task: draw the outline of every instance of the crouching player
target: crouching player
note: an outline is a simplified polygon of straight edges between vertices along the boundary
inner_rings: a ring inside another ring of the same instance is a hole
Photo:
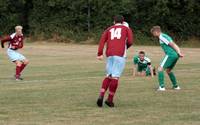
[[[158,69],[158,76],[159,86],[158,90],[161,91],[165,91],[164,77],[164,73],[163,70],[166,70],[166,72],[168,75],[173,85],[173,89],[178,90],[181,88],[178,86],[176,78],[172,70],[176,64],[179,58],[179,57],[183,57],[183,54],[182,54],[180,49],[173,41],[171,37],[166,34],[162,33],[160,26],[154,26],[151,30],[152,35],[159,38],[160,45],[165,53],[165,57],[162,60]]]
[[[126,26],[123,25],[123,16],[115,16],[114,21],[114,25],[105,30],[101,37],[99,45],[97,58],[98,60],[102,60],[103,58],[103,50],[106,43],[106,50],[107,62],[106,67],[107,75],[104,79],[102,83],[102,86],[100,90],[100,94],[98,99],[97,101],[97,105],[102,108],[103,104],[104,95],[108,88],[109,88],[109,94],[107,100],[104,102],[110,107],[114,107],[113,99],[116,92],[118,86],[118,82],[121,75],[124,69],[126,58],[125,60],[126,49],[127,49],[132,45],[133,37],[132,30]]]
[[[17,50],[22,48],[23,47],[23,43],[24,37],[22,31],[22,26],[16,26],[15,29],[16,32],[5,38],[1,40],[1,45],[3,49],[4,47],[4,43],[7,42],[8,42],[8,47],[7,52],[8,56],[13,63],[15,63],[16,67],[16,70],[15,77],[17,81],[20,80],[24,80],[21,78],[21,74],[22,72],[29,62],[24,56],[17,51]]]
[[[134,56],[133,61],[134,64],[133,69],[133,77],[138,76],[144,77],[145,76],[149,76],[153,77],[156,73],[155,72],[155,67],[154,70],[151,64],[151,60],[146,56],[144,51],[139,51],[138,55],[136,56]]]

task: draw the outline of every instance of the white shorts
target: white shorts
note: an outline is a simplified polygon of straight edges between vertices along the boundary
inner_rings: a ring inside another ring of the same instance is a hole
[[[23,55],[18,52],[16,51],[18,50],[13,50],[9,48],[8,47],[7,53],[9,58],[12,62],[15,61],[22,61],[26,59]]]
[[[111,56],[107,58],[107,64],[106,66],[107,76],[116,77],[120,77],[124,69],[126,60],[124,57],[115,56]]]

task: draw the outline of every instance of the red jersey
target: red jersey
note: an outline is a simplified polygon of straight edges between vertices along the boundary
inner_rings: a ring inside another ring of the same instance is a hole
[[[125,56],[126,52],[126,48],[127,49],[132,45],[133,39],[133,34],[131,29],[119,23],[112,26],[105,30],[101,37],[98,50],[98,56],[99,56],[103,55],[103,51],[105,43],[107,46],[106,51],[106,55],[107,57],[112,56],[118,56],[122,57]]]
[[[17,36],[16,37],[16,33],[11,34],[13,35],[8,36],[5,38],[1,40],[2,44],[6,43],[4,42],[9,42],[8,48],[17,49],[19,49],[23,47],[23,42],[24,38],[23,35]]]

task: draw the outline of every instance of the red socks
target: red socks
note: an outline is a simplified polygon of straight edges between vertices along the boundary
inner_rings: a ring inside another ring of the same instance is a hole
[[[110,84],[111,79],[107,77],[103,80],[102,85],[100,92],[100,96],[103,97],[104,97],[104,95],[108,88]]]
[[[27,65],[23,64],[21,65],[20,74],[26,66]]]
[[[27,65],[23,64],[20,66],[16,66],[16,78],[19,78],[21,74],[21,73],[26,66]]]
[[[19,78],[20,77],[21,67],[17,66],[16,67],[16,78]]]
[[[111,79],[111,81],[109,87],[109,93],[108,100],[109,102],[113,102],[113,99],[118,86],[118,80],[116,79]]]
[[[118,80],[116,79],[111,79],[107,77],[103,80],[102,85],[100,92],[100,96],[103,97],[104,97],[105,93],[109,87],[109,92],[108,99],[106,99],[110,102],[113,102],[113,99],[118,86]]]

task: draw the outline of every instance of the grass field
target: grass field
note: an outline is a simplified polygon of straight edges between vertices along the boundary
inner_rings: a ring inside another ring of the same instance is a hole
[[[13,78],[15,66],[7,60],[5,50],[0,49],[0,125],[200,125],[200,49],[182,48],[186,58],[180,59],[174,71],[177,75],[178,80],[182,89],[181,91],[173,91],[168,78],[166,78],[167,88],[167,92],[157,92],[157,77],[153,78],[131,78],[132,56],[138,49],[144,49],[152,59],[154,65],[158,66],[160,59],[163,55],[160,47],[143,47],[141,46],[133,47],[129,50],[126,68],[124,73],[120,81],[120,85],[115,100],[116,108],[109,108],[105,106],[102,108],[97,108],[96,101],[100,87],[104,74],[105,61],[96,61],[96,54],[97,46],[93,45],[49,44],[28,44],[22,52],[29,58],[30,64],[24,73],[25,80],[21,82],[16,82]]]

